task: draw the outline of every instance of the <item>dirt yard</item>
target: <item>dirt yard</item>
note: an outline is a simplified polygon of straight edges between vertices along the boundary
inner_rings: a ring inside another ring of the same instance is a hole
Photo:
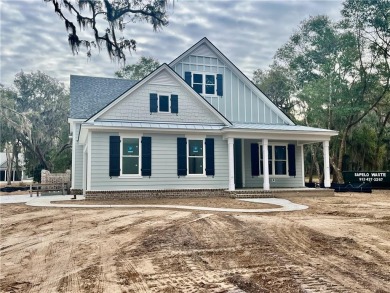
[[[253,215],[244,214],[191,212],[175,210],[151,209],[83,209],[35,208],[19,204],[1,205],[1,243],[0,247],[1,265],[0,286],[1,292],[204,292],[372,292],[380,293],[390,292],[390,191],[367,194],[338,194],[334,197],[312,198],[292,196],[291,201],[308,205],[309,209],[304,211]]]

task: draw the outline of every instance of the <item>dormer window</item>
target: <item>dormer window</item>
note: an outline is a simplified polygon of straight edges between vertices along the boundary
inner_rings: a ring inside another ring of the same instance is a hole
[[[185,72],[185,80],[198,94],[207,95],[212,95],[223,96],[223,78],[222,74],[199,73]]]
[[[200,94],[206,94],[215,95],[216,93],[216,77],[214,74],[210,74],[194,73],[192,77],[192,86],[195,91]]]
[[[215,81],[216,79],[215,75],[205,75],[205,93],[208,94],[215,94]]]
[[[203,74],[193,74],[192,82],[192,86],[195,91],[200,94],[203,93]]]

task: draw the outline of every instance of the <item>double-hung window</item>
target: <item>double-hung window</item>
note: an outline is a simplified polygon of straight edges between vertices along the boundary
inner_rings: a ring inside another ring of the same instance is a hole
[[[193,74],[193,78],[192,83],[193,88],[197,93],[202,94],[203,92],[203,74]]]
[[[287,147],[285,146],[281,146],[275,145],[274,148],[274,158],[275,156],[274,165],[274,170],[275,170],[274,174],[277,175],[287,175]]]
[[[216,80],[215,75],[210,75],[206,74],[205,77],[205,94],[210,94],[214,95],[215,94],[216,84]]]
[[[189,139],[188,142],[188,174],[204,174],[204,143],[203,139]]]
[[[285,145],[269,145],[268,148],[268,158],[269,174],[272,175],[287,175],[287,146]],[[260,154],[259,153],[260,161],[260,174],[262,175],[264,174],[263,165],[263,146],[260,146],[259,150]]]
[[[194,73],[192,76],[192,86],[195,91],[200,94],[206,94],[215,95],[216,93],[216,78],[215,74]]]
[[[140,173],[140,139],[138,138],[134,138],[124,137],[126,138],[122,138],[122,146],[121,151],[122,149],[121,160],[121,175],[139,175]]]

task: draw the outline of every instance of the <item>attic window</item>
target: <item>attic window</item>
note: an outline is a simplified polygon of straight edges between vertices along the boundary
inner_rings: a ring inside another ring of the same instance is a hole
[[[179,109],[178,100],[178,95],[176,94],[171,94],[170,96],[166,94],[162,95],[160,95],[156,93],[150,93],[150,113],[174,113],[178,114]]]
[[[223,96],[223,74],[203,73],[199,73],[185,72],[185,79],[186,83],[192,87],[198,94],[212,95]]]
[[[160,95],[159,98],[159,112],[169,112],[170,108],[169,107],[169,97],[166,95]]]
[[[214,95],[216,94],[215,90],[216,80],[216,76],[213,74],[208,74],[194,73],[193,76],[192,84],[193,88],[197,93],[202,94],[207,94]]]
[[[193,74],[193,88],[196,92],[200,94],[203,93],[203,74]]]
[[[208,94],[215,94],[215,75],[205,75],[205,93]]]

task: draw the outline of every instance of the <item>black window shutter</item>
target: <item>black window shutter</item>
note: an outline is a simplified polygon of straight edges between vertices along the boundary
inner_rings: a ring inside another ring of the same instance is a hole
[[[151,176],[151,137],[142,137],[142,142],[141,140],[142,146],[142,162],[141,175],[144,176]]]
[[[178,113],[178,95],[176,95],[172,94],[171,97],[171,113]]]
[[[158,110],[158,97],[156,93],[150,93],[150,112],[157,112]]]
[[[252,176],[259,176],[259,145],[256,143],[252,143],[251,146],[251,170]]]
[[[191,72],[185,72],[185,82],[190,86],[192,86],[192,76]]]
[[[206,175],[209,176],[213,176],[215,175],[215,171],[214,152],[214,139],[212,138],[207,138],[205,139],[206,149]]]
[[[187,141],[186,138],[182,138],[181,137],[177,138],[177,175],[180,176],[186,176],[187,174],[187,153],[186,149],[187,145]]]
[[[295,145],[293,144],[289,144],[288,147],[288,156],[289,164],[288,162],[289,172],[289,176],[296,176],[296,164],[295,149]]]
[[[109,176],[119,176],[120,174],[120,136],[110,136],[109,143]]]
[[[217,74],[217,95],[219,96],[223,96],[223,75],[221,74]]]

